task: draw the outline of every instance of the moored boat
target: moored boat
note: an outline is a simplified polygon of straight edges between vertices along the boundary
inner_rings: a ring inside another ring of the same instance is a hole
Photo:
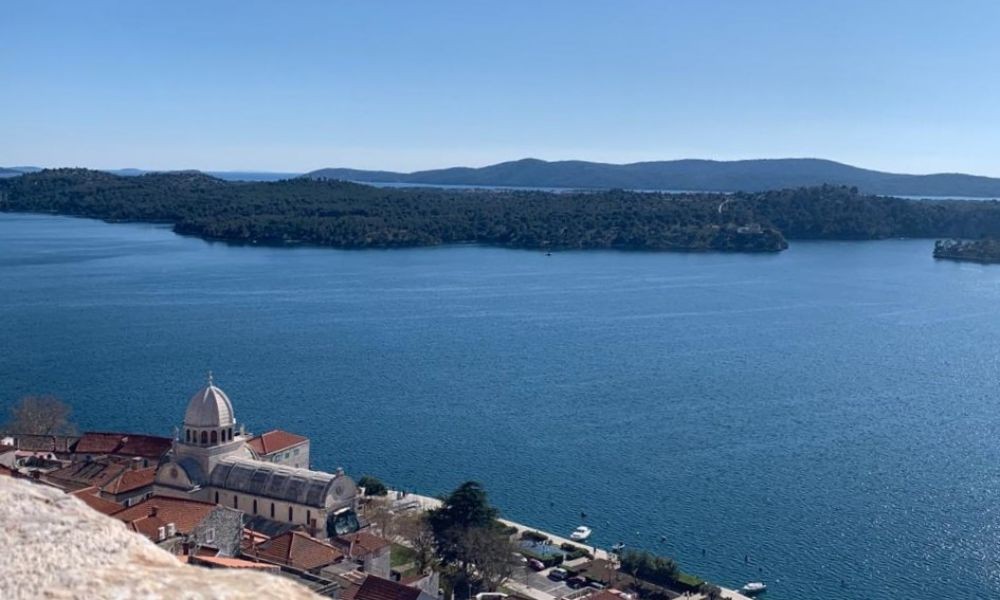
[[[592,533],[592,531],[589,527],[585,526],[579,526],[570,534],[570,538],[575,541],[584,541],[588,539]]]

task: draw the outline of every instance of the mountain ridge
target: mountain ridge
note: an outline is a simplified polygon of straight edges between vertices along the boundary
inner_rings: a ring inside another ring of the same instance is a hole
[[[337,179],[373,183],[437,185],[601,189],[675,190],[680,191],[749,192],[827,184],[857,187],[861,192],[881,195],[1000,197],[1000,179],[959,173],[908,174],[877,171],[819,158],[788,158],[721,161],[706,159],[686,159],[615,164],[576,160],[546,161],[533,157],[479,167],[455,167],[409,172],[339,168],[321,169],[304,174],[306,178]]]

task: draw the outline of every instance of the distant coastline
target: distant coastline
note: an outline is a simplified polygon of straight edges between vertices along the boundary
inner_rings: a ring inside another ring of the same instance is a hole
[[[1000,237],[1000,203],[989,201],[914,200],[862,194],[857,188],[828,185],[761,192],[709,193],[670,193],[609,190],[555,192],[512,189],[463,189],[378,187],[348,182],[300,178],[269,182],[229,182],[195,171],[124,176],[82,169],[50,169],[0,180],[0,211],[31,212],[96,218],[111,222],[145,222],[170,224],[176,233],[229,243],[280,246],[308,245],[352,249],[474,244],[544,251],[603,249],[650,251],[773,253],[787,249],[790,240],[874,240],[891,238]]]
[[[938,240],[935,244],[933,254],[934,258],[948,260],[972,262],[984,264],[995,264],[1000,263],[1000,239],[993,238],[974,240],[960,240],[956,239]]]

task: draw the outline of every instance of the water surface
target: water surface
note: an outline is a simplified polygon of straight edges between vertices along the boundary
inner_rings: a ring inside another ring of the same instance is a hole
[[[482,481],[506,516],[563,533],[573,530],[585,510],[598,544],[621,542],[675,556],[686,569],[730,585],[764,579],[772,599],[1000,598],[1000,423],[997,375],[1000,333],[1000,267],[933,261],[930,241],[800,243],[778,255],[564,252],[553,255],[473,246],[387,251],[235,247],[176,236],[162,227],[44,216],[0,214],[0,410],[29,393],[56,393],[74,406],[81,428],[170,434],[209,368],[234,401],[237,417],[255,432],[278,427],[310,436],[314,467],[377,474],[392,485],[427,493],[442,493],[471,477]]]

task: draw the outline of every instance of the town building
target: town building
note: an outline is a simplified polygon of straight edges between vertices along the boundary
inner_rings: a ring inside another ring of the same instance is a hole
[[[124,522],[129,529],[145,536],[164,549],[178,555],[197,554],[206,549],[209,555],[235,556],[239,554],[243,532],[242,512],[210,503],[176,497],[154,496],[133,506],[115,513],[111,516]]]
[[[267,452],[266,439],[250,445],[252,439],[236,421],[232,403],[226,394],[213,383],[210,375],[208,385],[189,399],[181,429],[177,429],[170,449],[161,461],[156,473],[154,494],[187,498],[221,505],[244,512],[248,518],[258,517],[272,521],[299,525],[311,535],[322,539],[355,532],[360,526],[357,515],[359,496],[357,484],[340,469],[332,474],[261,459],[254,445]],[[305,445],[276,443],[276,447],[282,447],[282,458],[286,448],[293,450],[289,460],[296,457],[294,450],[308,463],[308,439]],[[276,452],[264,456],[273,458]]]
[[[310,465],[309,458],[309,439],[299,435],[279,430],[273,430],[260,435],[250,438],[247,443],[258,459],[263,461],[276,463],[298,468],[308,469]]]

